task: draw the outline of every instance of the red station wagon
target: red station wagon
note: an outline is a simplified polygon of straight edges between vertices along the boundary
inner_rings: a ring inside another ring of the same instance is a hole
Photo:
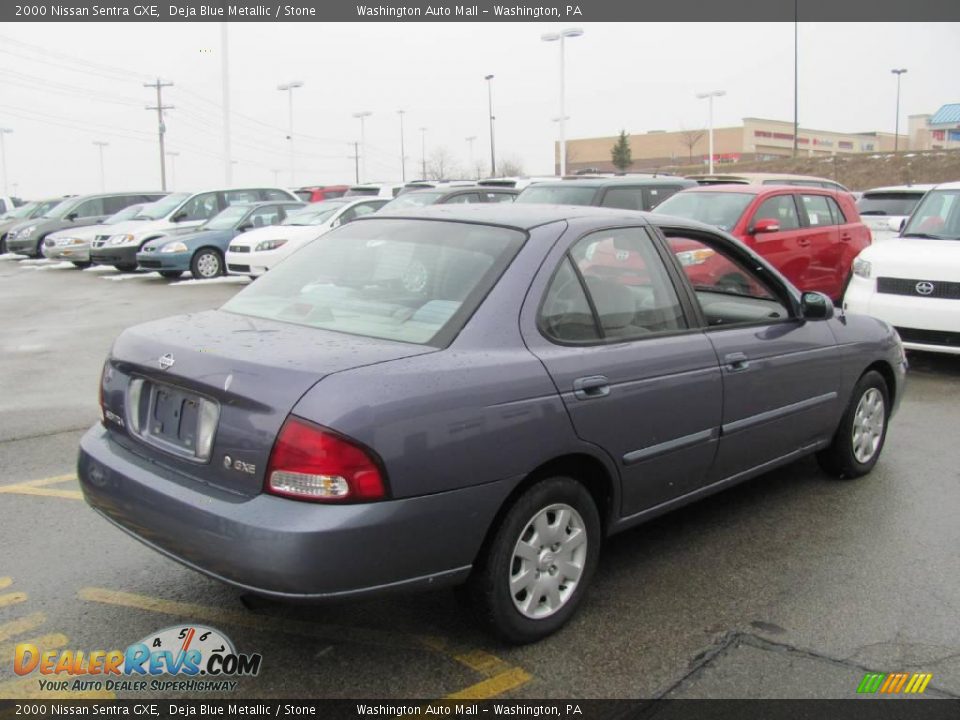
[[[656,213],[697,220],[729,232],[770,262],[800,290],[824,292],[836,301],[840,301],[850,274],[853,260],[861,250],[871,244],[870,231],[861,221],[852,196],[847,193],[812,187],[744,185],[694,187],[677,193],[657,207]],[[690,262],[704,266],[698,272],[733,291],[749,292],[746,280],[734,273],[722,278],[712,277],[722,269],[712,267],[713,259],[709,254],[702,253],[690,258]]]

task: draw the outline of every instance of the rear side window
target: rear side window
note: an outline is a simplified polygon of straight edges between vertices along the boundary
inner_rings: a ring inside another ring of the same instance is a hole
[[[98,216],[106,214],[104,207],[104,198],[93,198],[80,203],[74,210],[72,214],[79,218],[84,218]]]
[[[763,201],[754,216],[753,222],[763,219],[772,219],[778,221],[781,231],[797,229],[800,225],[797,213],[797,208],[793,196],[788,194],[775,196]]]
[[[807,218],[807,224],[811,227],[829,226],[835,224],[827,196],[819,195],[801,195],[800,200]]]
[[[516,202],[521,203],[560,204],[587,206],[592,205],[597,191],[592,187],[560,186],[554,186],[532,185],[521,192],[518,196]]]
[[[608,188],[604,195],[601,205],[606,207],[630,210],[644,210],[643,190],[640,187]]]
[[[132,204],[140,202],[141,196],[115,196],[103,198],[103,208],[105,214],[111,215],[116,213]]]
[[[834,224],[838,225],[845,224],[849,221],[848,220],[838,202],[832,197],[827,197],[826,199],[831,211]]]
[[[469,193],[465,194],[457,195],[447,200],[447,204],[472,204],[481,202],[480,194],[475,193]]]
[[[224,193],[225,198],[228,206],[237,203],[251,203],[261,201],[260,192],[256,190],[232,190]],[[266,198],[269,199],[276,199],[274,198]]]
[[[644,210],[650,211],[657,207],[661,203],[681,190],[681,187],[669,186],[664,186],[660,187],[648,187],[644,188]]]
[[[486,202],[495,203],[509,203],[515,201],[516,195],[512,193],[492,192],[484,192],[484,198]]]
[[[285,193],[279,190],[273,189],[267,189],[263,191],[262,190],[265,200],[277,201],[290,200],[289,196]]]
[[[219,204],[217,198],[216,193],[206,193],[197,196],[185,204],[181,211],[174,217],[183,216],[179,219],[189,221],[206,220],[212,217],[219,212]]]
[[[598,341],[601,336],[578,274],[574,270],[569,257],[565,256],[554,277],[546,293],[540,310],[539,321],[540,328],[548,336],[563,343],[572,343]]]

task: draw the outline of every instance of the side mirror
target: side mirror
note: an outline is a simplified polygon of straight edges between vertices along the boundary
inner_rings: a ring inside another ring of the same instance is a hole
[[[780,225],[778,220],[771,218],[760,218],[754,224],[752,230],[752,234],[758,234],[776,232],[780,231]]]
[[[801,297],[801,313],[803,318],[809,320],[826,320],[834,317],[834,306],[832,301],[826,294],[819,292],[804,292]]]
[[[187,217],[187,213],[185,211],[181,211],[172,216],[171,221],[175,223],[179,222],[183,220]]]
[[[67,220],[72,222],[72,221],[76,220],[79,216],[77,212],[71,212],[64,218]]]
[[[239,226],[238,225],[237,231],[241,233],[243,233],[253,229],[253,225],[249,223],[245,223]]]
[[[905,226],[906,222],[906,218],[897,218],[896,217],[888,219],[888,225],[889,229],[893,231],[898,233],[902,231]]]
[[[331,225],[331,229],[339,227],[342,223],[343,222],[341,218],[338,218],[332,222]]]

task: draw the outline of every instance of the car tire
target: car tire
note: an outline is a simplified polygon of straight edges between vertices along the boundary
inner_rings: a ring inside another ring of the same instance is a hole
[[[91,261],[72,261],[72,264],[76,267],[80,269],[85,269],[91,267],[92,263]]]
[[[135,264],[117,264],[112,267],[121,272],[132,272],[136,271],[138,266]]]
[[[890,412],[889,393],[886,381],[877,371],[869,371],[862,376],[854,388],[849,405],[846,409],[831,443],[828,447],[817,454],[817,459],[822,469],[831,476],[850,479],[860,477],[870,472],[878,460],[884,445]]]
[[[160,276],[166,279],[177,279],[182,275],[183,271],[159,271]]]
[[[211,279],[224,274],[224,265],[222,256],[217,250],[210,248],[203,248],[194,254],[191,260],[191,271],[195,279]]]
[[[587,488],[572,478],[557,476],[539,482],[523,492],[509,508],[484,549],[467,584],[467,593],[479,616],[495,634],[507,642],[518,644],[534,642],[555,632],[572,617],[584,596],[598,561],[601,539],[601,525],[596,505]],[[569,573],[579,573],[575,579]]]

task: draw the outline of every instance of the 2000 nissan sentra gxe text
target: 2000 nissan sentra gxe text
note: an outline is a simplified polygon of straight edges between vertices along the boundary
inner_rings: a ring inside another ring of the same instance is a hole
[[[603,536],[812,452],[834,476],[855,477],[870,472],[881,452],[889,419],[900,399],[906,365],[899,338],[887,323],[864,316],[838,316],[824,294],[797,292],[769,265],[734,239],[706,225],[667,217],[583,206],[434,206],[368,217],[336,230],[306,246],[218,309],[128,328],[116,341],[101,376],[103,421],[82,438],[78,470],[86,500],[101,514],[143,542],[190,567],[249,591],[282,598],[326,598],[463,583],[494,630],[514,643],[535,640],[559,628],[575,612],[597,564]],[[747,290],[691,284],[706,257],[750,278]]]

